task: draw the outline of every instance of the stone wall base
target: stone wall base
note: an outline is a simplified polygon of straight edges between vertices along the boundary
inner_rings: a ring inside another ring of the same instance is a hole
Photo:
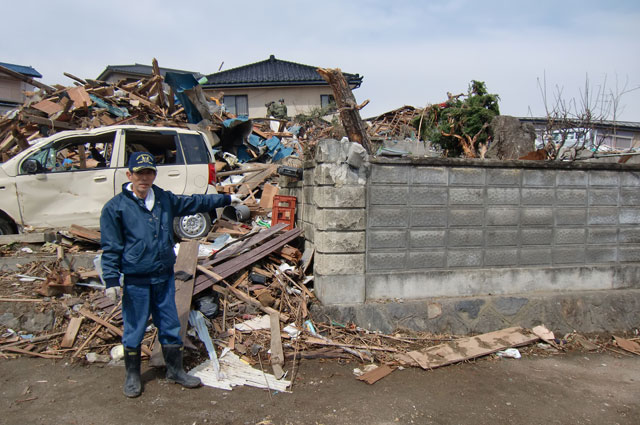
[[[360,304],[323,306],[318,303],[312,307],[312,316],[323,322],[329,318],[339,323],[353,323],[366,329],[390,333],[397,329],[404,329],[461,335],[475,334],[489,332],[512,326],[532,327],[542,324],[560,336],[574,330],[581,333],[627,331],[640,327],[640,289],[611,289],[607,290],[515,294],[498,296],[452,297],[429,298],[418,301],[388,302],[369,302]]]

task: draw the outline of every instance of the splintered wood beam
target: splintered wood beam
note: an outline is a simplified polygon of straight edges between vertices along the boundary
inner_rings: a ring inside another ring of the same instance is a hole
[[[302,233],[302,229],[294,228],[250,251],[242,254],[214,267],[210,270],[216,275],[208,274],[205,276],[197,276],[194,288],[194,295],[206,289],[218,281],[225,278],[242,269],[258,261],[297,237]]]
[[[84,85],[88,84],[87,83],[86,81],[72,74],[65,72],[63,72],[63,75],[67,76],[67,77],[76,81]]]
[[[39,82],[35,80],[20,73],[14,71],[4,66],[0,65],[0,73],[6,74],[23,81],[34,86],[44,90],[49,93],[52,93],[56,91],[56,89],[52,87]]]
[[[163,80],[159,68],[158,61],[154,57],[152,61],[153,73],[155,77],[160,77],[156,85],[158,97],[159,106],[163,109],[167,106],[166,98],[163,89],[162,84]]]
[[[121,329],[106,321],[85,309],[80,309],[79,313],[84,316],[93,321],[106,328],[111,332],[118,336],[123,337],[123,332]],[[153,355],[152,354],[151,350],[145,345],[141,345],[141,351],[149,356]]]
[[[372,147],[366,129],[365,125],[360,116],[359,107],[353,94],[344,76],[339,68],[333,69],[318,68],[317,71],[327,82],[333,90],[335,100],[339,111],[340,119],[350,141],[359,143],[363,146],[368,154],[372,154]],[[365,101],[362,106],[366,105]]]
[[[83,319],[82,317],[75,317],[71,318],[64,336],[60,345],[61,348],[68,348],[72,347],[74,343],[81,324]]]
[[[191,240],[181,243],[174,269],[175,281],[175,293],[174,297],[179,320],[181,325],[180,334],[182,341],[185,341],[186,336],[188,319],[191,305],[198,253],[199,245],[199,241]],[[164,366],[164,361],[159,340],[157,337],[152,350],[151,363],[154,366]]]

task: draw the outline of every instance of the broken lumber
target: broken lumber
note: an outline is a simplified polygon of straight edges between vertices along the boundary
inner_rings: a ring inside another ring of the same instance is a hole
[[[476,336],[464,338],[430,347],[425,349],[408,352],[407,355],[425,369],[431,369],[475,358],[493,353],[507,348],[520,346],[529,344],[538,340],[539,337],[527,330],[520,327],[512,327],[497,331],[483,334]]]
[[[282,378],[284,375],[283,367],[284,363],[284,357],[281,336],[279,316],[278,312],[275,311],[269,314],[271,335],[270,340],[271,358],[270,360],[275,377],[278,379]]]
[[[110,323],[103,319],[84,309],[80,309],[79,313],[88,318],[92,320],[102,326],[103,326],[118,336],[123,337],[123,331],[119,328]],[[150,356],[153,355],[151,351],[147,346],[143,345],[141,347],[142,352]]]
[[[181,243],[174,269],[175,281],[175,300],[178,316],[180,323],[180,338],[185,342],[191,303],[198,256],[199,241],[191,240]],[[152,366],[164,366],[164,360],[162,354],[160,342],[156,338],[153,348],[150,362]]]
[[[92,242],[99,244],[101,239],[101,235],[99,231],[98,231],[81,226],[74,224],[72,224],[69,229],[69,232],[75,237]]]
[[[371,385],[372,384],[385,377],[395,370],[385,364],[378,366],[377,368],[358,377],[356,379],[363,381]]]
[[[1,347],[0,351],[8,351],[17,353],[22,354],[49,359],[60,359],[64,357],[60,355],[55,355],[40,353],[18,348],[16,347]]]
[[[49,93],[52,93],[56,91],[56,89],[52,87],[35,80],[32,78],[22,74],[14,71],[4,66],[0,65],[0,72],[11,76],[34,86],[44,90]]]
[[[76,337],[81,325],[83,318],[81,317],[74,317],[71,318],[64,336],[60,345],[61,348],[68,348],[72,347],[75,341]]]
[[[205,276],[197,276],[194,288],[194,295],[208,288],[216,282],[226,278],[236,272],[258,261],[297,237],[302,233],[302,229],[295,228],[284,233],[264,244],[250,251],[236,257],[209,270],[200,266],[197,268],[207,275]],[[202,269],[213,272],[213,274],[204,272]]]
[[[318,68],[317,71],[327,82],[332,88],[339,112],[341,122],[345,130],[350,141],[361,144],[369,155],[373,154],[371,143],[364,123],[361,118],[356,100],[345,78],[340,69],[330,69]]]

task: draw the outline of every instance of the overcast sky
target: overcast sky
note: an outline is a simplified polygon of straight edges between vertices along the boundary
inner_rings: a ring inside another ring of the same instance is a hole
[[[545,109],[538,82],[545,77],[550,107],[556,87],[561,88],[564,100],[578,99],[588,77],[594,95],[603,86],[607,94],[640,86],[640,3],[636,0],[527,1],[469,0],[412,1],[408,0],[238,1],[153,0],[69,1],[33,0],[3,3],[3,35],[0,39],[0,62],[32,66],[44,76],[41,82],[72,85],[63,71],[85,78],[96,78],[106,66],[138,63],[149,64],[155,56],[161,66],[208,73],[216,72],[222,63],[223,70],[267,59],[272,54],[281,59],[319,67],[337,68],[364,76],[362,86],[353,92],[359,102],[369,99],[371,103],[360,112],[365,118],[406,105],[420,107],[445,100],[447,91],[456,94],[467,91],[470,80],[485,80],[489,92],[499,94],[501,114],[520,116],[545,116]],[[640,89],[620,96],[619,120],[640,121]]]

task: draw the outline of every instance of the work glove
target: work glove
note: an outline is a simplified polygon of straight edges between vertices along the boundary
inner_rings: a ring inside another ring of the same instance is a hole
[[[121,291],[120,287],[116,286],[112,287],[110,287],[105,289],[105,296],[107,297],[115,304],[120,296]]]
[[[230,195],[232,205],[236,205],[242,203],[242,200],[236,195],[232,195],[234,194]]]

